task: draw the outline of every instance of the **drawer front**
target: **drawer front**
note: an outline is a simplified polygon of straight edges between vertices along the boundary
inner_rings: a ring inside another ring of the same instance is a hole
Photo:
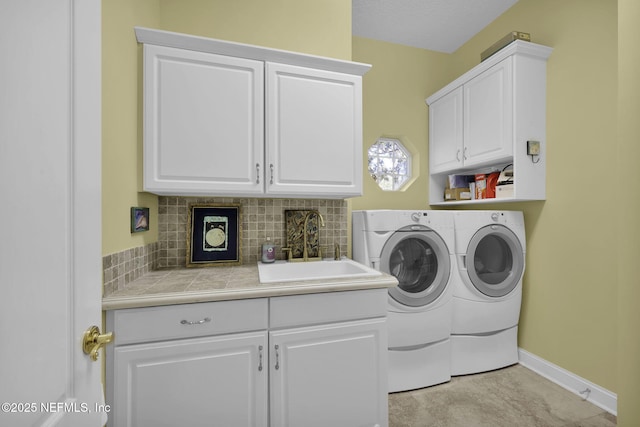
[[[200,303],[118,310],[108,312],[107,320],[115,334],[115,341],[116,345],[205,336],[267,329],[268,323],[268,302],[265,298],[245,300]]]
[[[270,328],[296,327],[300,326],[370,318],[386,316],[387,308],[388,289],[379,289],[356,291],[349,291],[291,296],[275,297],[270,299]]]

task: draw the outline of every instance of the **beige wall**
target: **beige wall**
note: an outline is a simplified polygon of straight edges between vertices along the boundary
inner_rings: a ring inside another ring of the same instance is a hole
[[[157,27],[159,20],[159,0],[110,0],[102,2],[102,26],[103,90],[102,133],[103,137],[102,150],[102,200],[103,254],[108,254],[157,241],[157,197],[137,191],[141,186],[141,157],[142,153],[141,138],[141,94],[139,68],[141,61],[133,29],[135,25]],[[150,232],[130,234],[130,208],[135,206],[150,207]]]
[[[256,45],[347,60],[351,60],[351,2],[347,0],[281,0],[275,1],[253,0],[234,1],[222,0],[160,0],[162,29]]]
[[[109,0],[103,2],[103,226],[103,254],[110,254],[157,241],[157,196],[138,191],[142,188],[142,146],[141,63],[140,48],[135,39],[133,26],[143,26],[198,35],[347,60],[351,58],[351,2],[347,0],[324,0],[320,2],[308,0],[280,0],[276,1],[250,0],[239,2],[220,0]],[[129,210],[134,206],[150,207],[150,232],[130,234]]]
[[[363,161],[365,166],[363,184],[363,196],[351,200],[351,209],[426,209],[428,185],[428,152],[426,142],[428,138],[428,111],[425,101],[426,97],[447,83],[449,74],[446,68],[450,55],[361,38],[353,37],[353,56],[355,61],[369,63],[373,66],[363,79]],[[383,192],[367,173],[367,150],[379,137],[397,137],[415,155],[413,169],[418,172],[417,179],[404,192]]]

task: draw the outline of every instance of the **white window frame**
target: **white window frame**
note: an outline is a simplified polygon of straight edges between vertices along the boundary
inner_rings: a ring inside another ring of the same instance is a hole
[[[371,145],[367,151],[368,163],[368,172],[383,191],[401,191],[406,185],[412,181],[412,154],[402,143],[399,139],[382,137],[377,139],[375,143]],[[395,153],[399,151],[404,155],[406,160],[406,174],[395,171],[382,171],[378,170],[372,171],[371,164],[372,159],[377,160],[374,165],[381,165],[380,159],[396,159]],[[381,143],[391,143],[395,145],[397,149],[393,150],[391,156],[381,155],[378,149],[375,153],[371,153],[373,147],[378,147]],[[389,178],[392,184],[389,187]]]

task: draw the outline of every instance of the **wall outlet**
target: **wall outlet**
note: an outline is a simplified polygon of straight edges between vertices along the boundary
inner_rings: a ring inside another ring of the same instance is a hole
[[[534,156],[540,155],[540,143],[539,141],[535,141],[529,140],[531,141],[527,141],[527,155]]]

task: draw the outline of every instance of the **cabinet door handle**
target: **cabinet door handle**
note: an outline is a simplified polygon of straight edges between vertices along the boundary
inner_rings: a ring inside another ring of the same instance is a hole
[[[180,323],[184,325],[201,325],[205,323],[211,322],[212,318],[208,317],[203,318],[203,319],[195,321],[190,321],[185,319],[181,320],[181,322]]]
[[[279,364],[279,345],[275,345],[275,352],[276,358],[275,369],[278,370],[279,370],[280,365]]]
[[[259,163],[256,163],[256,184],[260,184],[260,167]]]
[[[263,367],[263,347],[261,344],[259,347],[259,362],[258,371],[262,371]]]
[[[274,165],[272,164],[270,164],[270,184],[273,185],[274,181]]]
[[[465,147],[464,150],[464,160],[467,160],[468,158],[467,154],[468,148],[469,147]]]
[[[458,149],[457,148],[456,155],[456,159],[459,163],[461,159],[460,158],[460,151],[462,150]]]

